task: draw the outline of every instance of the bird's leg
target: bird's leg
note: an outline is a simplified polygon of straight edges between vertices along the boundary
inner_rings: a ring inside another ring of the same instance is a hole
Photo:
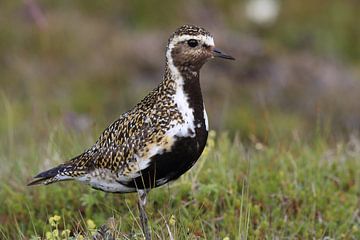
[[[145,238],[145,240],[151,240],[151,236],[149,227],[148,222],[148,218],[145,209],[147,192],[149,191],[145,190],[140,190],[139,188],[138,193],[138,206],[140,215],[140,219],[142,230],[144,234]]]

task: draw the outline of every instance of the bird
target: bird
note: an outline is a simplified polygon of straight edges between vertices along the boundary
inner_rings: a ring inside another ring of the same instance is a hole
[[[182,25],[169,37],[165,55],[166,62],[163,78],[159,85],[155,88],[130,110],[124,113],[120,117],[104,130],[94,145],[75,157],[55,167],[37,174],[28,185],[47,185],[57,182],[68,180],[75,180],[89,185],[95,189],[115,193],[125,193],[138,192],[139,198],[138,204],[143,232],[146,239],[150,239],[150,237],[145,209],[146,195],[151,189],[161,186],[178,178],[191,168],[199,158],[206,145],[209,130],[208,119],[203,100],[200,84],[200,69],[210,59],[219,58],[235,60],[235,58],[215,48],[213,36],[204,28],[193,25]]]

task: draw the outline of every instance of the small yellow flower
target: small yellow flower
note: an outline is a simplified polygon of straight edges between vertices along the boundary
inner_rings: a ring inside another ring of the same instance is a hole
[[[88,219],[86,223],[87,223],[87,226],[89,230],[93,230],[96,229],[96,226],[94,222],[92,221],[94,220]]]
[[[52,240],[53,238],[53,236],[51,232],[46,232],[45,236],[47,240]]]
[[[59,236],[59,232],[58,229],[56,229],[52,231],[52,233],[53,237],[57,238]]]
[[[228,237],[224,237],[223,240],[230,240],[230,238]]]
[[[170,219],[169,220],[169,224],[172,226],[174,226],[176,222],[176,219],[174,215],[171,215]]]
[[[83,235],[79,234],[75,236],[77,237],[74,239],[79,240],[84,240],[85,239]]]
[[[58,215],[54,215],[54,217],[53,215],[54,221],[59,222],[61,219],[62,218]]]
[[[60,221],[61,217],[57,215],[55,215],[51,217],[50,216],[49,221],[50,225],[55,227],[55,225],[56,227],[59,221]]]
[[[61,234],[62,237],[67,238],[70,236],[70,230],[68,229],[64,229]]]
[[[54,221],[53,217],[50,217],[49,220],[49,224],[52,226],[56,226],[56,222]]]

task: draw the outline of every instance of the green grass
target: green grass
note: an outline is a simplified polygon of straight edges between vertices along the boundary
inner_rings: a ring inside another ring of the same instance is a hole
[[[147,209],[150,219],[152,234],[155,239],[169,239],[169,230],[176,239],[234,239],[260,238],[317,239],[327,236],[337,239],[356,239],[360,234],[359,224],[360,154],[360,141],[354,137],[347,141],[328,141],[320,136],[307,142],[295,136],[281,141],[270,141],[266,145],[254,139],[245,145],[236,136],[233,140],[225,132],[211,137],[206,151],[193,169],[174,183],[150,192]],[[73,236],[78,233],[88,235],[86,220],[92,219],[98,228],[113,216],[117,236],[132,239],[141,239],[136,202],[137,198],[136,194],[106,194],[74,182],[66,182],[47,186],[33,187],[25,187],[26,183],[35,173],[57,164],[81,151],[92,143],[96,134],[69,131],[60,124],[48,123],[43,122],[45,128],[54,129],[46,134],[40,134],[25,123],[18,123],[14,120],[15,108],[3,99],[5,123],[7,131],[1,138],[0,200],[0,233],[1,239],[28,239],[37,236],[44,237],[54,229],[47,220],[54,215],[60,215],[61,219],[55,228],[61,231],[68,228]],[[25,131],[24,135],[17,133],[18,129]]]

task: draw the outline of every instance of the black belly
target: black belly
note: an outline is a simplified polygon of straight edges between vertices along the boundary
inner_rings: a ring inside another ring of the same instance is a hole
[[[125,183],[129,187],[140,189],[147,189],[157,187],[178,178],[193,166],[200,156],[206,144],[208,133],[205,129],[197,129],[195,138],[187,137],[177,138],[171,150],[158,155],[153,156],[151,159],[151,163],[148,168],[143,170],[141,175],[132,181]]]

